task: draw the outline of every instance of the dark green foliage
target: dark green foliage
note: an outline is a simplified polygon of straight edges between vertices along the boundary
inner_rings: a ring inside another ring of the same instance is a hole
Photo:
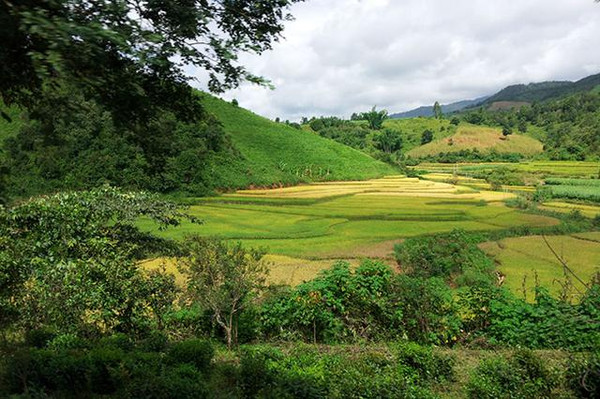
[[[177,364],[189,364],[193,366],[198,370],[204,372],[208,370],[214,355],[214,348],[209,342],[201,340],[188,340],[174,344],[167,354],[168,361]]]
[[[476,246],[479,241],[476,237],[461,230],[453,230],[452,232],[429,237],[422,237],[408,238],[401,244],[396,245],[395,250],[396,259],[401,268],[411,275],[425,277],[439,277],[447,279],[470,270],[477,271],[483,273],[487,272],[494,266],[487,256]]]
[[[137,333],[148,327],[152,319],[149,309],[163,310],[148,302],[148,289],[156,290],[169,283],[170,279],[149,278],[136,267],[135,258],[145,253],[139,248],[149,239],[132,225],[137,217],[150,217],[162,226],[175,225],[183,215],[174,204],[163,201],[148,193],[125,193],[109,187],[85,192],[70,192],[32,199],[11,208],[0,208],[1,271],[0,290],[0,312],[14,315],[12,319],[4,318],[2,322],[17,322],[28,329],[46,326],[60,333],[96,334],[101,330],[108,332],[117,331]]]
[[[421,145],[424,145],[432,141],[433,139],[433,133],[431,130],[427,129],[425,130],[424,130],[421,136]]]
[[[290,292],[284,292],[272,298],[263,306],[262,315],[265,333],[269,336],[279,336],[283,338],[302,337],[305,341],[320,342],[335,342],[360,339],[378,339],[401,335],[402,312],[392,289],[394,275],[388,266],[376,262],[366,261],[353,273],[349,266],[346,262],[338,262],[330,269],[323,272],[314,280],[300,285]]]
[[[476,148],[472,149],[466,149],[454,152],[441,153],[434,155],[430,155],[418,158],[418,162],[449,163],[474,162],[518,162],[524,159],[523,154],[517,153],[499,153],[494,150],[487,152],[481,152]]]
[[[534,103],[530,106],[500,112],[487,111],[482,108],[466,112],[462,116],[466,121],[474,124],[500,126],[508,132],[516,128],[521,132],[528,132],[534,130],[527,127],[530,125],[536,127],[541,140],[544,144],[544,151],[551,160],[573,160],[596,159],[600,151],[600,120],[599,116],[600,104],[600,93],[594,92],[585,92],[561,99],[557,99],[541,103]],[[597,74],[594,79],[599,79]]]
[[[397,357],[399,363],[415,370],[421,381],[428,382],[434,381],[438,383],[454,380],[454,371],[455,359],[448,355],[444,355],[433,351],[431,347],[423,346],[411,342],[401,344],[397,349]]]
[[[485,335],[493,342],[511,346],[518,346],[536,349],[557,349],[561,348],[579,350],[593,350],[600,347],[600,286],[594,285],[587,292],[579,304],[573,305],[566,303],[554,298],[543,288],[538,288],[535,303],[531,304],[514,298],[508,292],[490,303],[489,327],[485,330]]]
[[[373,137],[374,146],[379,150],[387,154],[391,154],[401,150],[402,146],[402,133],[398,131],[391,129],[386,128],[380,133],[379,133]]]
[[[348,146],[358,149],[364,150],[368,146],[367,137],[370,135],[371,131],[365,127],[353,124],[347,124],[337,127],[333,127],[323,128],[317,132],[323,137],[329,138]]]
[[[237,2],[235,6],[225,7],[218,1],[165,2],[161,1],[97,2],[90,3],[70,0],[48,2],[26,1],[0,3],[0,35],[4,39],[0,45],[0,96],[6,101],[28,106],[37,101],[40,91],[64,81],[86,92],[86,98],[96,98],[123,121],[143,121],[151,118],[157,108],[168,107],[189,120],[198,117],[199,108],[183,69],[183,65],[194,65],[208,72],[208,87],[215,92],[234,87],[244,80],[265,84],[264,79],[251,74],[237,61],[237,54],[247,52],[260,53],[271,48],[283,30],[283,22],[290,18],[284,9],[298,0],[263,1],[258,8],[252,3]]]
[[[409,339],[425,343],[449,344],[453,342],[459,333],[460,323],[453,303],[451,289],[440,279],[424,279],[395,274],[388,266],[376,262],[366,261],[353,273],[347,263],[338,263],[315,279],[300,285],[290,292],[285,291],[267,300],[262,309],[262,318],[266,336],[271,338],[300,339],[311,342],[352,342],[358,340],[378,340],[396,338],[406,335]]]
[[[360,119],[367,121],[370,129],[377,130],[382,129],[383,123],[387,118],[388,114],[387,110],[383,110],[377,111],[376,106],[374,106],[371,111],[365,112],[361,114]]]
[[[600,352],[596,351],[588,354],[573,354],[569,360],[566,378],[569,386],[579,398],[597,398],[600,394]]]
[[[393,351],[362,350],[358,353],[321,353],[310,347],[296,345],[289,354],[272,348],[259,346],[244,349],[241,358],[240,382],[244,397],[251,398],[261,397],[336,398],[431,398],[435,397],[427,388],[430,384],[446,379],[447,366],[452,367],[450,360],[442,360],[426,348],[412,345],[410,349],[401,348]],[[428,368],[433,367],[441,367],[440,376],[434,376],[435,371]]]
[[[212,191],[215,185],[209,173],[219,156],[234,159],[236,155],[217,121],[206,115],[196,123],[185,123],[177,120],[173,114],[159,111],[143,125],[124,126],[116,124],[110,113],[93,101],[85,101],[81,95],[69,88],[61,91],[48,93],[31,112],[31,120],[23,124],[17,135],[6,140],[4,144],[7,193],[10,197],[21,197],[67,189],[90,189],[106,183],[126,188],[143,189],[158,192],[177,192],[195,195],[203,195]]]
[[[556,378],[537,356],[529,351],[522,350],[514,353],[509,360],[499,357],[484,360],[473,372],[467,386],[468,397],[474,399],[500,399],[507,398],[527,399],[548,398],[552,397],[552,390],[557,384]]]
[[[431,278],[413,277],[405,275],[398,275],[395,279],[393,288],[394,298],[399,304],[399,310],[402,314],[402,327],[406,335],[410,340],[425,344],[451,345],[457,340],[461,332],[461,322],[456,305],[453,298],[451,289],[439,278]]]

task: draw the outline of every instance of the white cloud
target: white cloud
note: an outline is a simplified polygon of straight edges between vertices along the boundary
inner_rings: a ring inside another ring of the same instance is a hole
[[[366,110],[375,104],[394,112],[438,101],[445,103],[491,94],[509,84],[563,79],[576,80],[600,70],[600,5],[591,0],[508,0],[502,1],[474,0],[310,0],[293,6],[291,10],[296,19],[286,24],[285,39],[275,45],[273,50],[260,56],[245,55],[240,59],[252,72],[269,78],[276,86],[275,91],[244,83],[240,88],[223,94],[226,99],[237,98],[241,105],[267,117],[297,120],[302,116],[321,115],[349,116],[353,112]],[[197,74],[200,85],[205,77],[200,70]]]

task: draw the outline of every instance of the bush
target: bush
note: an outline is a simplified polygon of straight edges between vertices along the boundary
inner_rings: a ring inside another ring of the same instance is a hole
[[[579,398],[596,398],[600,396],[600,352],[594,352],[596,353],[572,355],[568,363],[568,369],[566,375],[568,385]]]
[[[214,347],[208,342],[203,340],[193,339],[180,342],[173,345],[170,349],[167,356],[170,362],[176,364],[189,364],[196,367],[200,371],[204,372],[209,369],[214,353]]]
[[[239,383],[245,397],[251,398],[256,396],[262,390],[274,384],[276,376],[275,370],[270,367],[269,362],[279,359],[283,356],[281,352],[275,349],[265,346],[244,347],[241,352],[240,363],[240,376]]]
[[[552,390],[557,384],[556,380],[540,359],[530,351],[521,350],[514,353],[510,359],[497,357],[485,360],[474,370],[466,387],[469,398],[476,399],[518,398],[527,399],[550,398]]]
[[[430,382],[440,382],[453,380],[454,376],[454,369],[455,359],[451,356],[433,352],[432,348],[419,345],[415,343],[406,343],[398,347],[397,355],[399,363],[415,370],[421,381]]]
[[[456,229],[449,233],[433,236],[408,238],[403,243],[396,245],[394,249],[397,262],[410,275],[422,277],[441,277],[446,279],[470,269],[482,272],[487,272],[493,268],[493,264],[483,251],[477,247],[478,240],[473,236],[460,229]]]
[[[47,346],[49,342],[53,340],[56,336],[56,332],[48,327],[30,330],[26,331],[25,336],[25,343],[28,347],[43,348]]]
[[[126,397],[137,398],[178,399],[199,399],[208,397],[209,391],[198,370],[192,364],[179,364],[168,368],[160,375],[149,378],[138,378],[130,382],[126,388]]]

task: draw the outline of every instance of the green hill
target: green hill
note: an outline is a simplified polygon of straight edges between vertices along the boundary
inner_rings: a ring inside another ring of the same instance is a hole
[[[234,188],[252,186],[263,186],[327,180],[344,180],[365,179],[398,172],[389,165],[374,159],[362,152],[322,137],[315,133],[293,128],[282,123],[276,123],[249,111],[204,93],[202,99],[203,106],[221,122],[225,131],[230,137],[234,147],[239,153],[240,157],[223,159],[216,165],[214,173],[216,187]]]
[[[581,92],[586,92],[592,90],[600,84],[600,74],[595,74],[579,80],[575,82],[565,81],[551,81],[536,83],[511,85],[505,88],[485,100],[482,104],[488,106],[498,102],[525,102],[529,103],[561,98],[570,95]]]
[[[454,135],[436,140],[425,145],[415,148],[407,153],[408,156],[415,158],[437,155],[437,154],[459,152],[459,151],[476,149],[481,153],[488,153],[492,151],[502,154],[518,153],[527,156],[534,155],[543,152],[543,147],[542,143],[533,138],[518,134],[513,134],[507,137],[502,136],[502,129],[498,128],[479,126],[461,123]]]

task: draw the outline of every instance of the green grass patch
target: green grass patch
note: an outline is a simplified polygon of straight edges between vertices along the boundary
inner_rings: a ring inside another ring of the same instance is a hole
[[[415,158],[462,151],[476,149],[483,154],[487,153],[493,150],[499,153],[518,153],[526,156],[530,156],[543,152],[543,146],[541,142],[525,135],[513,134],[507,137],[502,135],[502,130],[498,128],[477,126],[462,123],[454,134],[413,149],[407,152],[408,156]]]
[[[253,186],[266,187],[275,184],[296,184],[304,182],[342,180],[360,180],[398,173],[392,166],[376,160],[364,153],[307,131],[296,129],[281,123],[276,123],[251,112],[209,95],[202,94],[202,103],[208,112],[213,113],[222,124],[241,156],[234,160],[228,158],[216,163],[212,174],[216,187],[239,188]]]
[[[498,241],[481,244],[482,249],[497,261],[497,267],[506,277],[505,283],[509,289],[521,296],[525,288],[527,301],[533,301],[536,282],[541,286],[548,288],[552,294],[559,295],[562,289],[559,283],[564,283],[564,271],[561,264],[552,253],[541,236],[508,238]],[[557,253],[561,256],[580,278],[587,282],[600,268],[600,244],[593,240],[600,238],[599,233],[580,233],[575,235],[548,236],[547,240]],[[579,296],[578,290],[582,292],[585,288],[573,278],[574,289],[569,294],[571,299],[576,300]]]

